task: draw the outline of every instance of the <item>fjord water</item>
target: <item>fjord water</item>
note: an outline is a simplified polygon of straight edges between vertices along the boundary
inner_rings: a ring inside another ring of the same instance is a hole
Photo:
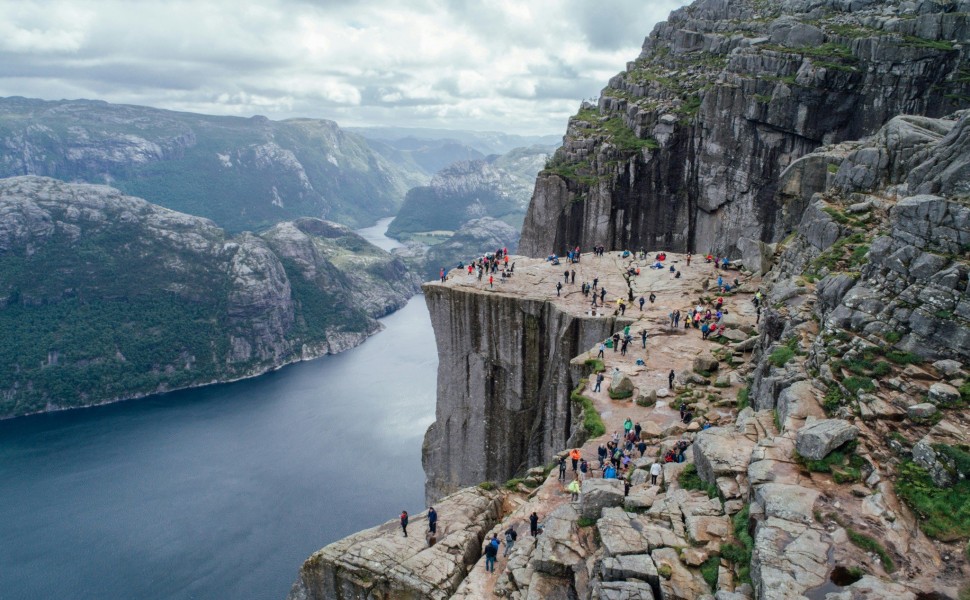
[[[303,561],[316,549],[358,530],[395,518],[403,508],[414,514],[424,509],[420,449],[423,432],[433,419],[437,357],[424,297],[416,296],[404,308],[382,320],[387,328],[354,350],[285,368],[258,378],[70,412],[41,415],[0,422],[0,600],[56,598],[89,599],[284,599]]]

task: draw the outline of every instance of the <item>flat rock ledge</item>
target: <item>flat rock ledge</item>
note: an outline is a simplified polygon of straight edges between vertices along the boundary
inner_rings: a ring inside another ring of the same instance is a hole
[[[437,543],[430,547],[425,535],[427,528],[427,514],[412,515],[409,527],[411,536],[404,538],[397,520],[363,531],[329,545],[311,555],[303,565],[287,600],[347,600],[361,598],[422,598],[442,600],[451,596],[479,558],[485,534],[496,524],[501,516],[501,493],[473,487],[464,489],[443,499],[435,505],[439,518]]]

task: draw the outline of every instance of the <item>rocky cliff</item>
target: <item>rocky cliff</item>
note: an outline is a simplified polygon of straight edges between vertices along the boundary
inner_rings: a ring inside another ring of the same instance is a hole
[[[245,232],[231,237],[211,221],[159,207],[106,186],[64,183],[53,179],[28,176],[0,180],[0,321],[5,338],[0,357],[0,418],[93,404],[258,374],[294,361],[340,351],[360,343],[381,326],[374,319],[403,305],[417,287],[402,261],[374,247],[342,225],[306,218],[280,224],[260,236]]]
[[[779,194],[779,177],[788,166],[821,145],[870,135],[898,113],[940,116],[970,104],[970,65],[967,61],[970,36],[970,6],[964,1],[864,2],[822,1],[701,0],[674,12],[647,37],[641,55],[603,89],[597,105],[585,104],[569,124],[563,145],[538,178],[523,229],[521,253],[540,257],[578,244],[585,249],[601,242],[609,248],[665,248],[738,257],[741,239],[776,243],[794,229],[809,198],[795,186]]]
[[[333,121],[306,119],[274,121],[264,118],[218,117],[83,100],[49,102],[22,98],[0,98],[0,177],[27,175],[47,176],[69,181],[112,185],[124,192],[168,208],[208,218],[230,231],[253,230],[303,216],[323,218],[352,225],[370,224],[376,218],[393,214],[407,189],[422,182],[372,151],[363,139],[342,130]]]
[[[532,466],[545,462],[582,428],[582,420],[570,400],[570,392],[584,373],[582,365],[571,367],[571,362],[581,351],[612,333],[617,321],[611,317],[588,317],[562,310],[542,294],[522,296],[522,291],[538,285],[552,291],[561,274],[560,269],[541,265],[520,266],[511,280],[489,286],[463,271],[455,270],[446,282],[427,282],[423,287],[436,337],[439,361],[437,385],[436,421],[426,433],[422,456],[427,478],[426,494],[431,501],[460,488],[483,481],[504,481]]]

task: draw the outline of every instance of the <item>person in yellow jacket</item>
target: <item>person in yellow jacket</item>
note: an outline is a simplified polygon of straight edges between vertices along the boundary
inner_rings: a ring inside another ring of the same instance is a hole
[[[567,490],[571,493],[571,500],[576,501],[579,499],[581,487],[580,488],[580,483],[576,478],[567,486]]]

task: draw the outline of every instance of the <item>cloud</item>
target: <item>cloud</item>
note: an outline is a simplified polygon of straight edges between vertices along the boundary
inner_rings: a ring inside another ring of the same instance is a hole
[[[51,99],[83,97],[216,114],[264,114],[270,118],[307,117],[331,118],[344,125],[379,124],[444,127],[529,133],[559,133],[582,99],[596,96],[609,78],[637,56],[644,37],[682,1],[658,0],[647,6],[636,0],[607,0],[595,4],[584,0],[485,0],[477,3],[454,0],[372,1],[248,0],[20,0],[0,4],[0,95],[25,95]]]

